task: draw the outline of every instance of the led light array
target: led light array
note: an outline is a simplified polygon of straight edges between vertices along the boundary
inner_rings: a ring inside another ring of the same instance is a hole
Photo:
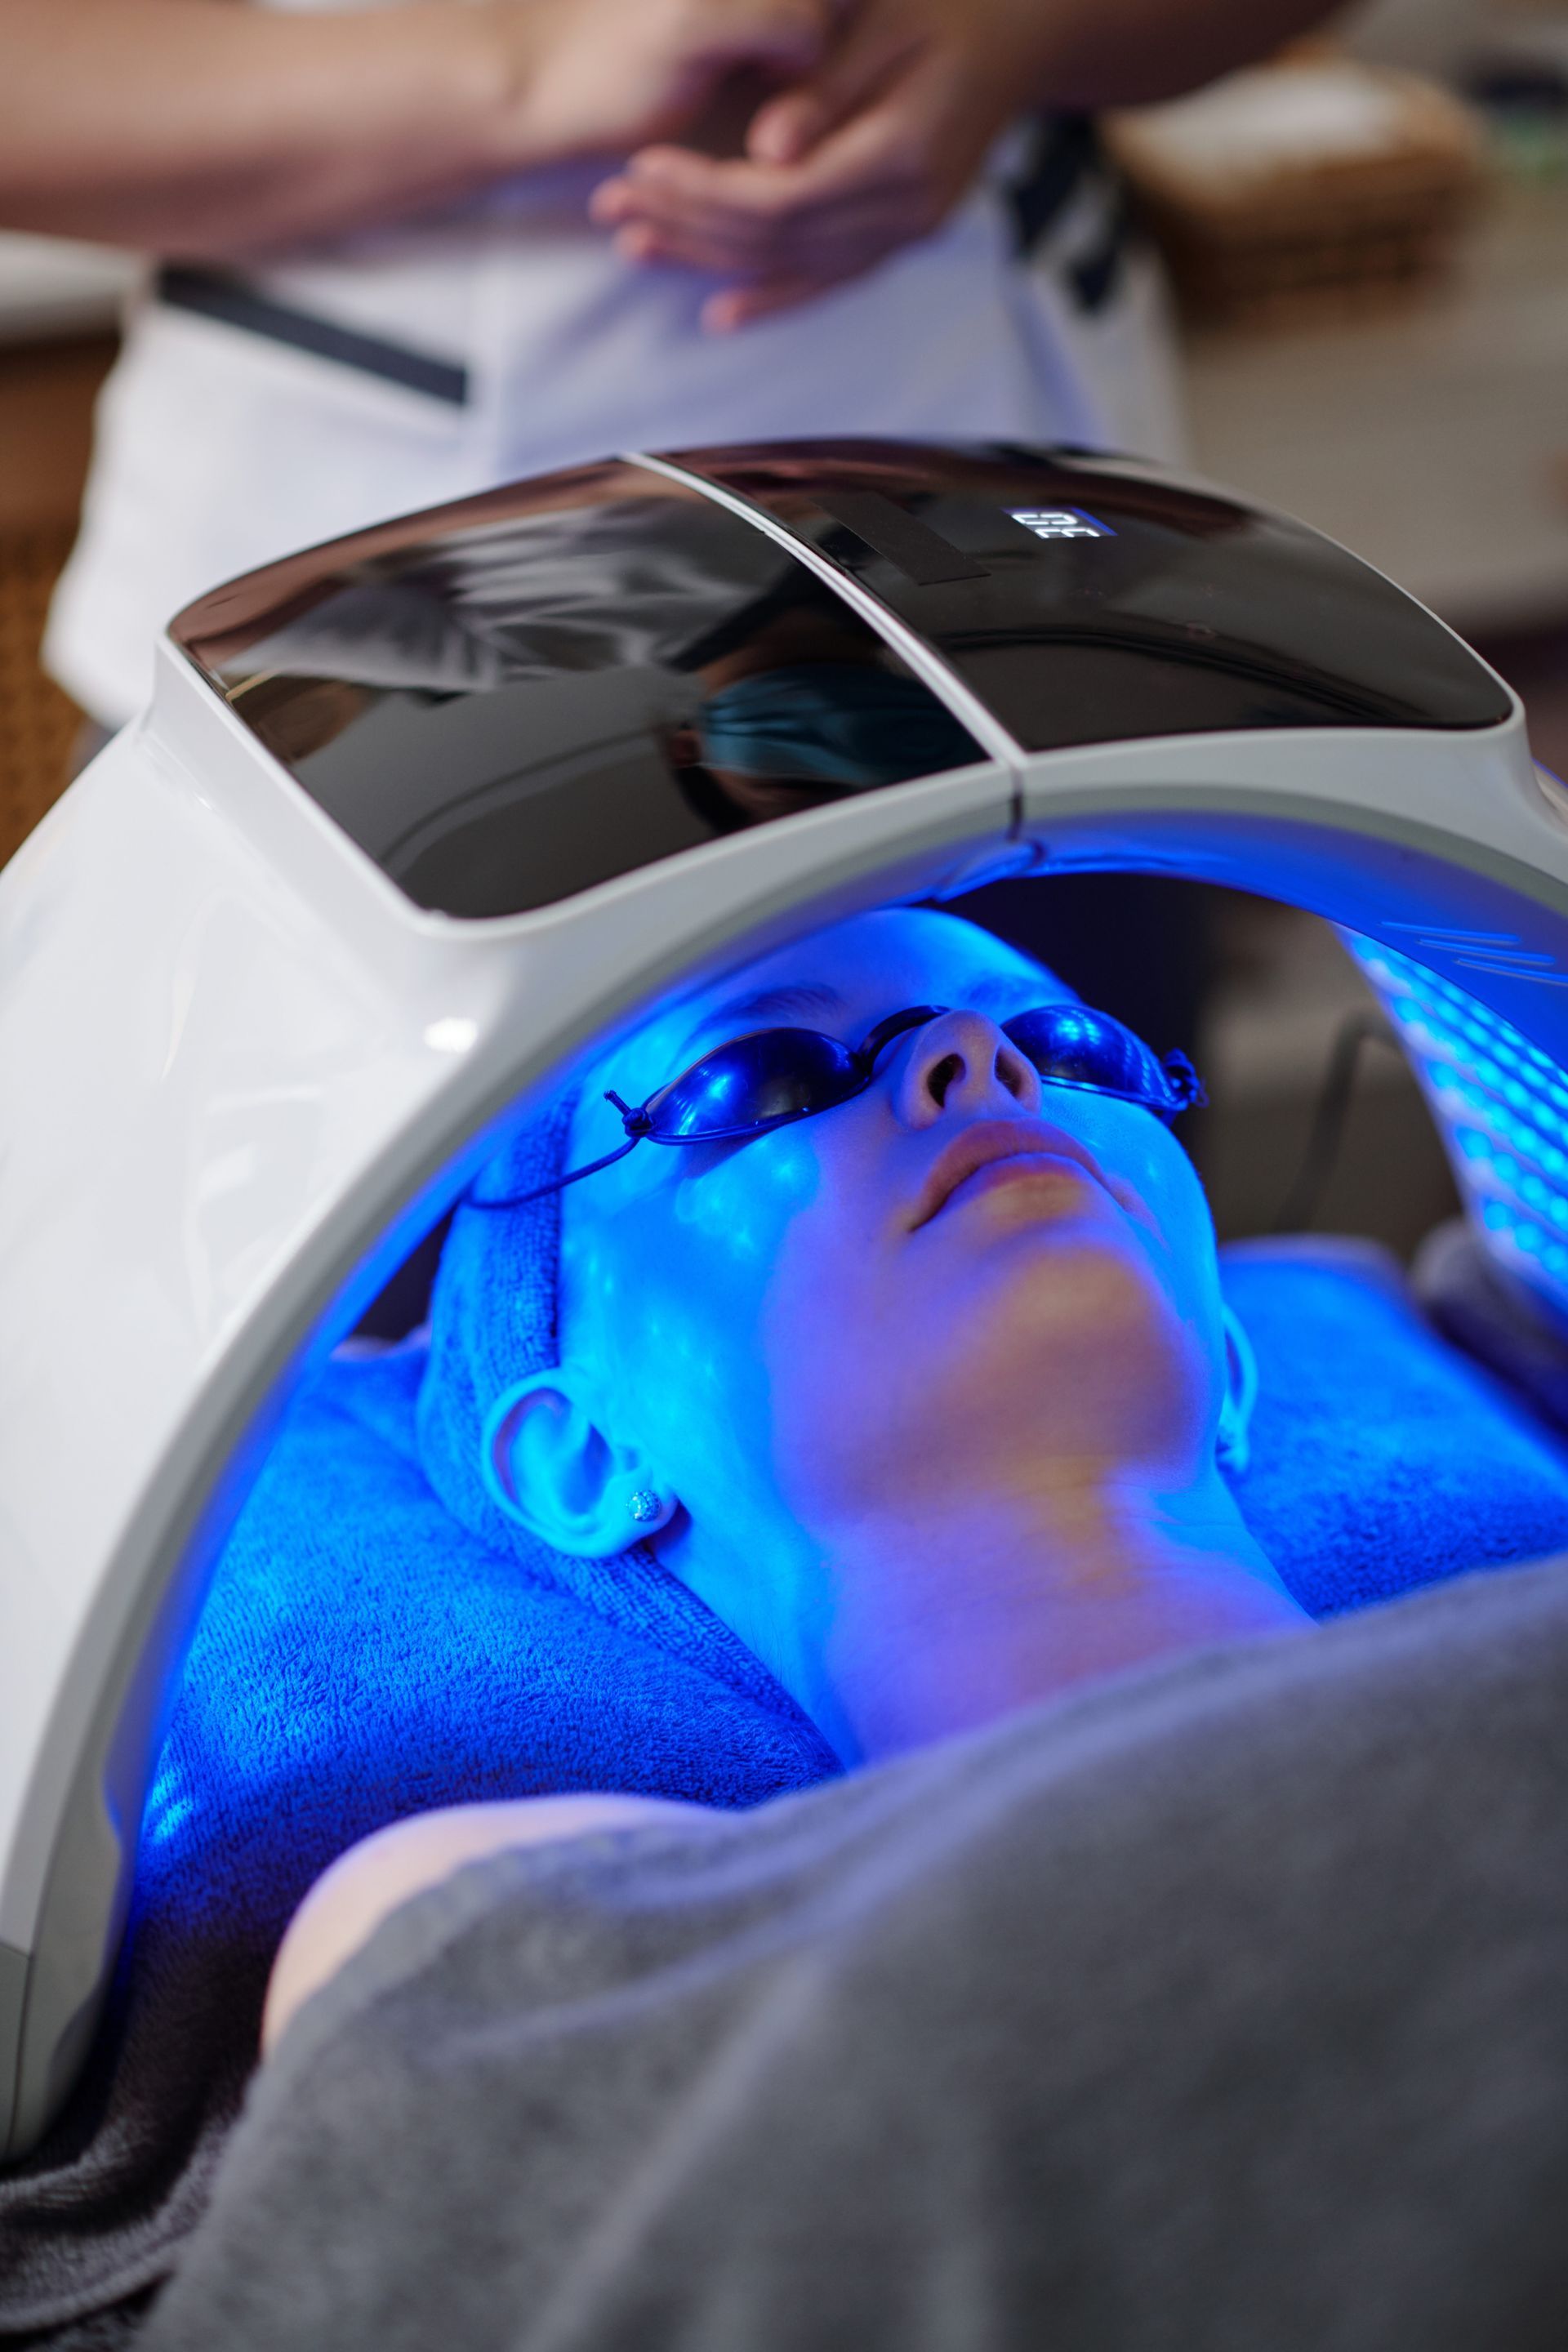
[[[1340,936],[1373,986],[1399,1035],[1445,1135],[1459,1181],[1493,1244],[1523,1258],[1530,1275],[1568,1298],[1568,1080],[1562,1068],[1510,1024],[1432,970],[1361,936],[1342,929]]]

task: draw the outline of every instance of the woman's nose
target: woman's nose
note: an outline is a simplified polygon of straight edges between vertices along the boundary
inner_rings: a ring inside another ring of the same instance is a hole
[[[895,1084],[895,1103],[901,1116],[913,1126],[928,1126],[945,1114],[1006,1115],[1039,1110],[1041,1082],[1033,1066],[996,1024],[980,1013],[962,1010],[945,1013],[915,1032]]]

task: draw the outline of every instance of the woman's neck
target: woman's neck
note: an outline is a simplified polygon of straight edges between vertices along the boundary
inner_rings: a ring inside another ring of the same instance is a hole
[[[983,1725],[1087,1683],[1216,1643],[1304,1626],[1310,1621],[1286,1592],[1246,1527],[1217,1471],[1170,1493],[1135,1480],[1057,1471],[1019,1496],[923,1507],[916,1517],[891,1510],[832,1531],[830,1538],[736,1580],[703,1575],[696,1560],[671,1561],[764,1658],[848,1764],[876,1761]],[[785,1597],[785,1606],[747,1624],[747,1595]]]

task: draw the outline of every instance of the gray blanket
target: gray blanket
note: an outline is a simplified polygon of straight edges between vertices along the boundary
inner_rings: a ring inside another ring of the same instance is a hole
[[[1464,1580],[1300,1635],[1197,1657],[749,1815],[616,1834],[474,1865],[399,1912],[299,2020],[254,2087],[207,2214],[138,2352],[1562,2352],[1568,2317],[1568,1562]]]

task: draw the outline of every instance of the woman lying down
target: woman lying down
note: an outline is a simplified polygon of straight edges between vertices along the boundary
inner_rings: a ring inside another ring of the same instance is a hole
[[[1490,1575],[1314,1628],[1247,1533],[1222,1473],[1247,1447],[1248,1349],[1223,1307],[1205,1200],[1171,1125],[1194,1082],[994,938],[945,915],[901,910],[847,921],[651,1019],[534,1139],[527,1185],[475,1187],[437,1295],[432,1423],[482,1508],[576,1557],[609,1561],[640,1540],[752,1649],[849,1768],[840,1780],[742,1815],[614,1795],[468,1807],[404,1822],[347,1854],[305,1902],[276,1963],[263,2068],[206,2220],[146,2329],[146,2346],[744,2352],[1378,2347],[1562,2349],[1568,2327],[1568,1588],[1554,1568]],[[519,1361],[503,1276],[519,1218],[552,1235],[559,1208],[558,1361]]]

